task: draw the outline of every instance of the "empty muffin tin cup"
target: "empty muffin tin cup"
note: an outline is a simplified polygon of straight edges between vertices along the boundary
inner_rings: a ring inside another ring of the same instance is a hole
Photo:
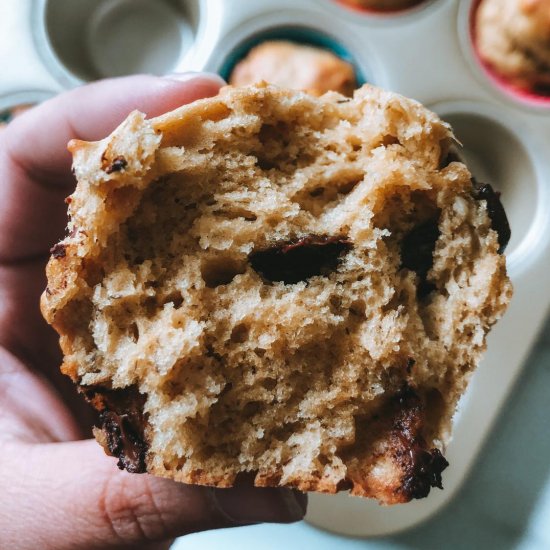
[[[508,266],[511,272],[518,268],[532,250],[540,237],[539,223],[544,214],[541,210],[541,201],[536,156],[531,155],[536,146],[529,141],[527,129],[523,133],[521,124],[507,117],[502,117],[501,113],[491,106],[469,102],[439,104],[431,107],[445,120],[450,123],[457,139],[463,145],[457,149],[457,154],[466,164],[477,182],[491,184],[495,190],[500,192],[512,232],[511,238],[506,250],[508,258]]]
[[[485,81],[489,83],[492,88],[497,90],[513,101],[519,102],[526,106],[538,108],[543,108],[550,109],[550,87],[546,90],[542,91],[532,90],[520,87],[495,70],[494,68],[481,57],[476,44],[476,18],[477,12],[483,0],[470,0],[459,5],[462,12],[459,17],[459,34],[462,38],[463,48],[470,61],[474,66],[477,73],[483,77]]]
[[[183,56],[193,45],[199,20],[200,0],[42,0],[42,12],[38,14],[35,23],[37,39],[44,42],[45,48],[39,48],[51,70],[64,84],[137,73],[165,74],[175,69]]]

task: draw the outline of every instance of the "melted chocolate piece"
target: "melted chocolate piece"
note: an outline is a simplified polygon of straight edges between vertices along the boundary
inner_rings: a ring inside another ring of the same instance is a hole
[[[96,386],[81,390],[87,399],[100,413],[101,428],[105,433],[109,452],[118,459],[118,467],[132,473],[144,473],[146,469],[145,460],[148,446],[144,439],[144,430],[146,422],[143,412],[145,397],[134,386],[116,390]]]
[[[122,156],[117,156],[109,165],[104,168],[105,173],[110,174],[114,172],[118,172],[126,168],[127,164],[128,164],[126,159]]]
[[[287,284],[294,284],[318,275],[327,275],[336,269],[343,253],[349,251],[352,245],[345,237],[332,237],[311,235],[313,236],[304,237],[294,242],[283,243],[262,251],[252,252],[249,256],[249,260],[253,269],[269,282],[276,281],[281,281]]]
[[[111,411],[104,411],[100,416],[100,420],[107,439],[107,443],[110,453],[118,459],[117,465],[121,470],[125,469],[131,473],[142,473],[146,472],[145,458],[147,450],[146,444],[136,430],[136,420],[132,414],[124,414],[120,415]]]
[[[410,451],[410,466],[404,479],[403,480],[402,491],[407,494],[413,499],[419,499],[428,496],[431,487],[436,487],[443,490],[441,472],[450,465],[437,448],[432,449],[429,451],[418,446],[414,446]]]
[[[56,259],[60,258],[64,258],[66,255],[66,248],[64,244],[62,243],[56,243],[50,250],[51,255]]]
[[[433,264],[433,255],[436,242],[440,235],[437,220],[429,220],[411,230],[404,238],[401,245],[401,267],[414,271],[419,277],[417,292],[419,298],[427,296],[431,291],[435,290],[435,285],[425,279]]]
[[[347,478],[345,478],[340,480],[337,484],[336,489],[337,492],[351,490],[353,487],[353,481],[352,481]]]
[[[423,406],[420,399],[414,390],[410,386],[406,386],[395,398],[399,412],[394,421],[392,431],[400,443],[395,450],[395,457],[404,472],[399,492],[405,496],[407,500],[423,498],[429,494],[431,487],[443,488],[441,473],[449,464],[438,449],[434,448],[428,450],[424,439],[421,434],[424,415]]]
[[[490,219],[492,227],[498,234],[499,249],[498,250],[499,254],[503,253],[511,237],[511,229],[503,206],[500,200],[500,192],[495,192],[490,184],[481,184],[473,179],[473,190],[472,195],[477,200],[484,200],[487,204],[487,211]]]

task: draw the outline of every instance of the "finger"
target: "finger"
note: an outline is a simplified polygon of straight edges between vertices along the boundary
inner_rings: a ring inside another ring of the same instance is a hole
[[[32,373],[18,360],[10,353],[0,346],[0,448],[9,440],[14,438],[30,443],[36,443],[56,441],[70,441],[82,436],[71,415],[60,399],[53,387],[41,377]]]
[[[105,137],[135,108],[152,117],[199,98],[215,95],[224,81],[213,75],[187,74],[179,77],[163,78],[144,75],[105,80],[66,92],[32,109],[15,120],[0,134],[0,189],[2,196],[0,203],[0,262],[12,261],[43,253],[60,237],[66,222],[63,199],[70,191],[74,183],[70,170],[71,157],[66,148],[69,139],[97,140]]]
[[[0,344],[14,353],[20,360],[34,368],[40,367],[42,371],[51,366],[59,369],[60,359],[60,353],[57,336],[54,330],[45,323],[39,308],[39,297],[46,286],[45,264],[41,258],[34,261],[27,261],[16,266],[10,265],[0,265]]]
[[[147,75],[141,75],[102,80],[61,94],[45,102],[13,121],[7,132],[6,143],[11,154],[29,173],[56,178],[66,176],[70,170],[71,157],[67,150],[67,142],[73,138],[92,141],[102,139],[118,126],[132,110],[138,109],[150,117],[156,116],[197,99],[215,95],[224,81],[215,75],[196,73],[185,73],[164,78]]]
[[[0,502],[0,517],[5,525],[1,527],[7,548],[12,542],[18,548],[40,548],[45,549],[139,547],[144,544],[202,530],[263,522],[290,522],[300,520],[305,513],[303,497],[298,501],[291,490],[242,487],[219,490],[182,484],[148,475],[139,475],[118,471],[112,458],[106,457],[94,440],[79,442],[29,446],[19,450],[20,456],[14,458],[14,446],[5,447],[3,454],[8,457],[5,471],[9,472],[9,479],[2,479],[3,497]],[[25,494],[24,506],[14,506],[13,502],[20,502]]]
[[[58,334],[44,321],[39,309],[39,296],[46,285],[44,266],[43,261],[29,261],[17,267],[0,265],[0,345],[11,352],[20,361],[35,373],[45,377],[55,388],[71,411],[82,431],[78,438],[91,436],[91,424],[94,418],[91,407],[78,394],[75,386],[69,378],[62,374],[59,367],[62,360]],[[27,394],[21,392],[20,396],[25,406]]]

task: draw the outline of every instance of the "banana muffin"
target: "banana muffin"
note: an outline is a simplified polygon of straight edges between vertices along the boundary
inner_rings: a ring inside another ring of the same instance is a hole
[[[261,80],[283,87],[305,91],[318,97],[328,91],[335,91],[347,96],[351,96],[357,84],[353,66],[329,51],[317,47],[282,41],[266,41],[251,49],[247,56],[236,65],[229,78],[229,84],[236,86],[244,86],[253,84]]]
[[[109,136],[100,142],[70,142],[78,185],[69,200],[68,236],[53,247],[41,309],[59,334],[64,356],[63,370],[101,415],[95,437],[130,472],[147,472],[185,482],[229,488],[239,476],[253,473],[255,486],[284,486],[331,493],[344,489],[391,505],[427,496],[431,487],[441,487],[441,473],[448,464],[442,454],[458,400],[484,350],[486,334],[506,308],[512,292],[502,252],[511,233],[497,192],[473,181],[467,167],[447,154],[454,139],[450,127],[417,102],[365,84],[351,99],[332,92],[320,97],[263,84],[243,88],[225,87],[217,97],[201,100],[151,120],[135,111]]]
[[[525,89],[550,95],[550,0],[482,0],[476,13],[475,32],[476,45],[481,59],[494,71],[516,86]]]

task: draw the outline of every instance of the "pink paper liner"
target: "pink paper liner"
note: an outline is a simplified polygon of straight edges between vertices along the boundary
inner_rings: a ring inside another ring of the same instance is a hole
[[[385,10],[365,7],[362,7],[356,4],[349,3],[345,0],[335,0],[335,2],[346,8],[359,13],[375,15],[380,16],[394,16],[403,14],[411,11],[417,9],[420,4],[421,4],[427,1],[423,0],[415,5],[407,8],[394,8]]]

